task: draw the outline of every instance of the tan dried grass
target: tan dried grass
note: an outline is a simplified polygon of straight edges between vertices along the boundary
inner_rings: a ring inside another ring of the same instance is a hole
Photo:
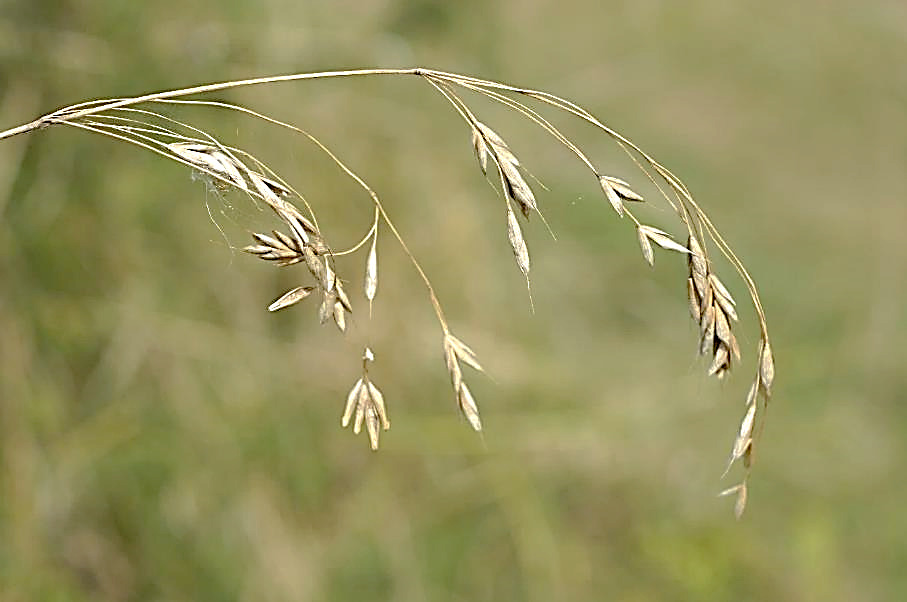
[[[0,140],[55,125],[68,125],[131,143],[188,166],[219,189],[233,189],[268,204],[287,229],[253,234],[254,243],[243,250],[282,268],[304,262],[312,282],[292,288],[268,306],[269,312],[290,307],[317,293],[322,298],[317,313],[322,323],[332,320],[342,333],[353,307],[335,268],[334,257],[356,253],[368,244],[362,292],[370,307],[377,297],[379,224],[401,247],[423,282],[441,329],[443,354],[459,410],[476,431],[483,429],[477,404],[463,377],[461,363],[482,371],[475,352],[452,333],[432,284],[391,219],[377,194],[322,142],[304,130],[237,104],[186,97],[239,87],[280,82],[344,77],[409,76],[420,78],[442,95],[466,123],[483,176],[493,169],[505,207],[507,236],[518,267],[529,286],[530,253],[514,207],[528,220],[534,213],[545,221],[534,192],[524,176],[522,164],[500,134],[478,118],[461,94],[463,90],[478,94],[517,112],[543,129],[576,156],[593,174],[607,201],[620,218],[626,217],[634,228],[645,262],[654,265],[655,247],[688,255],[687,294],[691,315],[699,327],[698,353],[709,357],[708,374],[722,379],[742,358],[732,326],[738,319],[736,302],[716,272],[707,240],[740,275],[753,304],[760,328],[756,373],[746,398],[744,414],[731,450],[728,469],[739,460],[745,469],[741,481],[721,493],[736,496],[735,513],[739,518],[745,507],[754,447],[774,381],[774,364],[766,321],[756,285],[739,259],[681,181],[647,153],[577,104],[549,93],[437,70],[419,69],[375,69],[306,73],[223,82],[148,94],[139,97],[89,101],[61,109],[0,133]],[[205,106],[244,113],[304,136],[322,150],[369,195],[375,213],[370,227],[358,244],[347,250],[334,250],[320,229],[313,208],[294,188],[251,154],[225,144],[207,132],[153,110],[160,104]],[[628,205],[645,201],[626,180],[602,172],[574,142],[527,101],[568,114],[599,129],[623,149],[672,209],[688,241],[685,247],[665,231],[639,221]],[[379,433],[390,428],[384,397],[367,372],[375,354],[366,346],[361,377],[349,393],[341,421],[344,427],[352,423],[357,434],[365,424],[371,448],[377,450]]]

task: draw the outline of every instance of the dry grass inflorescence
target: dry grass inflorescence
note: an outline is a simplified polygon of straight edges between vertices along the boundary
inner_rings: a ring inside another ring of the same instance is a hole
[[[577,104],[549,93],[437,70],[419,69],[371,69],[295,74],[216,83],[128,98],[89,101],[66,107],[0,134],[0,140],[54,125],[75,127],[137,145],[189,167],[218,189],[234,189],[270,207],[284,226],[269,233],[253,233],[254,242],[243,250],[280,267],[304,263],[309,281],[284,293],[266,308],[274,312],[314,297],[320,323],[332,322],[343,333],[354,306],[345,286],[354,281],[338,276],[335,257],[365,253],[361,294],[371,309],[377,295],[379,280],[377,245],[379,234],[395,239],[420,277],[439,323],[441,347],[457,405],[474,430],[482,431],[478,406],[464,379],[463,365],[482,372],[476,353],[453,333],[431,282],[373,189],[324,144],[307,131],[236,104],[201,97],[220,90],[285,81],[347,77],[408,76],[420,78],[446,99],[467,127],[482,174],[498,187],[503,220],[518,269],[530,286],[530,254],[517,211],[527,220],[534,215],[545,221],[534,192],[524,175],[522,164],[500,133],[484,122],[464,99],[463,91],[479,94],[520,114],[552,136],[590,170],[612,210],[635,229],[644,260],[654,265],[656,247],[688,256],[687,293],[691,315],[699,327],[698,352],[708,358],[708,374],[721,379],[741,360],[741,352],[732,328],[738,317],[735,300],[717,274],[710,250],[715,248],[739,274],[754,306],[760,332],[755,376],[746,398],[744,414],[730,454],[728,470],[739,460],[745,468],[740,482],[721,493],[736,496],[735,513],[739,518],[745,507],[754,446],[771,393],[774,365],[765,316],[755,283],[743,265],[681,180],[641,149]],[[373,211],[372,223],[356,246],[335,250],[320,227],[313,207],[295,188],[252,154],[163,112],[163,106],[193,105],[240,112],[304,136],[330,157],[369,196]],[[680,238],[639,220],[631,207],[645,201],[629,182],[603,171],[567,136],[542,114],[542,109],[562,111],[602,131],[626,153],[673,211],[684,234]],[[375,356],[368,345],[362,355],[362,375],[349,392],[341,423],[359,433],[364,423],[371,448],[378,449],[380,432],[391,427],[383,395],[368,373]]]

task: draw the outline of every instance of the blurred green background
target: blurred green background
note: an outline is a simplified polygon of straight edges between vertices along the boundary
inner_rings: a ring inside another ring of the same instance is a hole
[[[430,66],[549,90],[578,102],[679,173],[743,258],[763,291],[779,374],[742,522],[735,522],[719,478],[743,409],[756,343],[752,314],[744,305],[739,331],[747,364],[722,385],[706,378],[693,353],[696,333],[686,311],[684,259],[661,252],[652,271],[643,263],[630,224],[615,218],[587,171],[530,123],[469,96],[473,108],[505,136],[528,169],[550,188],[538,197],[559,239],[553,242],[537,219],[526,230],[533,259],[534,316],[506,240],[499,201],[479,174],[463,123],[427,85],[411,77],[283,84],[216,95],[307,127],[334,149],[378,191],[437,287],[455,332],[477,351],[492,378],[468,373],[487,428],[479,439],[458,416],[440,351],[440,334],[419,281],[389,237],[381,242],[381,281],[372,321],[361,298],[347,337],[317,325],[314,302],[270,315],[265,306],[303,278],[302,268],[277,269],[235,250],[277,222],[237,197],[212,195],[182,167],[130,146],[72,129],[56,128],[0,142],[0,600],[33,600],[891,600],[907,598],[907,483],[907,379],[904,375],[907,193],[907,7],[902,0],[733,3],[716,0],[612,2],[503,1],[153,2],[0,1],[0,129],[74,102],[265,74],[374,66]],[[354,242],[369,225],[369,200],[302,139],[229,113],[205,110],[181,114],[265,159],[308,197],[335,247]],[[338,423],[366,339],[378,355],[371,374],[387,398],[392,424],[376,454]],[[557,118],[599,164],[637,184],[645,180],[608,139],[577,122]],[[359,288],[364,256],[340,263],[351,290]],[[643,216],[677,233],[669,211],[657,204]],[[724,264],[718,269],[741,302],[746,292]]]

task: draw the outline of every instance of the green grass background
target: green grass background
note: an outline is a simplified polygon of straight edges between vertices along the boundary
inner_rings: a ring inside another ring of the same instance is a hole
[[[739,331],[747,364],[720,385],[694,359],[695,332],[686,312],[683,258],[659,253],[654,271],[645,266],[628,223],[615,218],[587,171],[532,125],[473,98],[474,106],[550,189],[538,195],[559,241],[555,243],[536,219],[526,230],[533,259],[534,316],[507,243],[500,203],[478,173],[463,123],[426,84],[403,78],[310,82],[234,91],[220,96],[307,127],[335,150],[377,190],[438,288],[455,332],[475,348],[493,378],[468,374],[487,428],[478,439],[457,414],[428,300],[405,257],[386,238],[381,245],[381,282],[372,322],[360,301],[348,337],[316,324],[314,302],[271,316],[264,307],[303,276],[301,269],[278,270],[232,249],[276,222],[238,197],[215,198],[183,168],[136,148],[60,127],[0,142],[0,599],[5,601],[562,600],[897,600],[907,596],[905,308],[907,196],[907,9],[901,0],[734,3],[716,0],[613,2],[502,1],[158,2],[0,1],[0,127],[7,128],[72,102],[263,74],[374,66],[430,66],[546,89],[579,102],[681,175],[760,283],[773,336],[778,374],[744,520],[735,523],[719,479],[742,409],[757,340],[747,309]],[[353,242],[369,225],[368,199],[299,138],[220,111],[182,114],[259,155],[308,196],[335,245]],[[388,400],[392,424],[376,455],[338,423],[367,338],[378,356],[372,374]],[[636,183],[644,181],[608,139],[579,123],[558,119],[599,164]],[[340,264],[355,290],[365,261],[361,256]],[[655,225],[674,227],[668,209],[656,207],[642,214]],[[746,293],[725,264],[720,268],[738,300]]]

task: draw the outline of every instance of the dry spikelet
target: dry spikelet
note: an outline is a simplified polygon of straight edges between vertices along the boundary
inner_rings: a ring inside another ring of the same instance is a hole
[[[214,173],[230,182],[241,190],[248,192],[248,185],[240,172],[248,170],[245,166],[225,153],[217,147],[205,144],[181,142],[176,142],[166,145],[171,152],[188,162],[198,166],[206,171]]]
[[[371,396],[374,402],[379,419],[380,417],[382,428],[389,431],[390,423],[387,417],[386,407],[384,401],[383,394],[370,380],[368,384],[370,390]]]
[[[260,174],[254,172],[250,172],[250,178],[253,176],[265,184],[271,191],[273,193],[279,197],[289,197],[291,193],[290,189],[278,182]]]
[[[701,308],[699,298],[693,278],[689,277],[687,280],[688,287],[687,291],[688,295],[689,307],[692,318],[698,322],[701,316]]]
[[[643,197],[631,189],[629,185],[625,181],[611,176],[599,175],[599,183],[609,202],[620,217],[622,217],[624,212],[623,201],[644,202]]]
[[[727,348],[723,345],[718,345],[715,349],[712,361],[708,370],[708,376],[716,375],[719,379],[723,377],[729,366],[729,356]]]
[[[745,510],[747,501],[747,495],[748,489],[747,484],[745,481],[740,484],[740,488],[737,493],[737,497],[734,508],[735,519],[740,520]]]
[[[445,347],[445,361],[449,374],[452,386],[455,392],[458,392],[462,384],[462,373],[455,353],[451,350]]]
[[[472,130],[472,142],[477,159],[479,161],[480,167],[484,175],[488,175],[487,174],[488,147],[478,129],[474,128]]]
[[[291,227],[293,231],[304,243],[312,246],[318,254],[327,253],[327,249],[316,227],[308,219],[301,215],[297,209],[290,204],[288,210],[280,214]]]
[[[745,509],[747,498],[747,483],[744,481],[719,493],[719,496],[727,496],[736,494],[736,498],[734,510],[735,517],[739,520],[742,516]]]
[[[286,189],[280,188],[275,188],[275,183],[271,180],[260,174],[246,169],[246,173],[253,186],[260,197],[282,218],[286,221],[290,221],[287,219],[296,212],[295,208],[292,203],[282,198],[287,195],[281,193]],[[308,239],[303,239],[303,242],[307,243]]]
[[[282,232],[277,230],[272,231],[275,236],[284,247],[288,249],[291,249],[301,254],[301,250],[296,241]]]
[[[326,323],[334,314],[335,295],[324,290],[322,303],[319,307],[319,320],[322,325]]]
[[[383,394],[371,380],[368,374],[368,363],[374,360],[374,355],[370,348],[366,347],[363,357],[363,375],[354,385],[348,394],[345,409],[341,421],[342,427],[346,428],[355,416],[353,430],[355,434],[359,434],[363,423],[365,423],[372,451],[378,449],[380,430],[389,430],[390,426]]]
[[[331,261],[325,258],[323,276],[324,279],[322,285],[327,292],[331,292],[334,291],[336,282],[336,274],[331,264]]]
[[[520,226],[513,211],[508,202],[507,207],[507,221],[508,237],[519,268],[524,276],[528,278],[530,267],[530,260],[527,246],[524,239]]]
[[[484,123],[480,122],[476,122],[482,136],[490,147],[493,154],[499,159],[506,162],[511,163],[515,166],[519,166],[519,161],[509,148],[501,136]]]
[[[449,372],[459,408],[475,431],[482,431],[482,426],[477,405],[470,391],[462,379],[462,372],[459,365],[459,361],[463,361],[478,371],[484,371],[470,348],[454,336],[448,333],[443,340],[443,347],[446,364]]]
[[[533,192],[525,180],[520,173],[516,164],[509,162],[503,162],[500,166],[504,181],[507,196],[518,204],[524,216],[528,218],[533,211],[538,211],[537,204]]]
[[[483,171],[487,175],[487,153],[489,152],[499,169],[505,193],[508,198],[518,204],[524,216],[528,218],[531,213],[538,210],[536,199],[530,187],[523,177],[519,170],[520,162],[501,137],[488,126],[476,121],[479,131],[473,130],[473,145]]]
[[[678,243],[667,233],[662,230],[646,225],[640,225],[639,230],[643,231],[646,237],[663,249],[667,250],[671,250],[682,253],[690,254],[690,250]]]
[[[759,373],[760,383],[766,396],[771,396],[771,389],[774,379],[774,361],[770,345],[767,339],[763,339],[760,344],[759,359],[760,364]]]
[[[704,307],[700,325],[701,329],[700,354],[705,354],[709,353],[713,350],[714,346],[715,318],[715,307],[711,304]]]
[[[374,299],[377,291],[378,277],[377,254],[376,250],[377,240],[377,231],[373,239],[367,259],[364,282],[364,290],[365,296],[370,302]]]
[[[222,166],[224,172],[229,180],[240,189],[244,191],[248,191],[248,186],[240,171],[240,166],[244,171],[246,168],[243,164],[236,162],[233,158],[219,150],[213,152],[212,156],[215,160],[219,161]]]
[[[452,334],[448,334],[446,337],[446,342],[452,348],[457,359],[466,363],[474,369],[480,372],[484,372],[484,368],[480,364],[477,359],[475,352],[466,344]]]
[[[210,151],[214,149],[209,145],[197,143],[179,142],[175,142],[166,145],[169,150],[179,157],[191,163],[202,166],[207,166],[207,164],[214,162],[210,156]]]
[[[712,285],[712,290],[715,300],[721,308],[726,316],[733,321],[737,321],[738,317],[733,298],[722,293],[723,285],[717,277],[712,273],[710,276],[710,281]]]
[[[690,233],[687,243],[687,246],[690,251],[688,258],[688,264],[691,275],[695,282],[697,291],[702,298],[705,294],[708,287],[708,267],[703,250],[697,238]]]
[[[243,251],[255,255],[264,260],[273,261],[280,266],[285,266],[294,264],[303,260],[302,252],[295,241],[278,231],[273,231],[274,237],[259,233],[252,233],[253,238],[258,244],[244,247]]]
[[[464,382],[460,388],[458,397],[459,407],[475,431],[482,431],[482,426],[477,406],[473,396]]]
[[[315,288],[311,286],[302,287],[302,286],[290,290],[268,306],[268,311],[273,312],[297,303],[310,295]]]
[[[648,237],[641,226],[637,228],[638,239],[644,258],[650,266],[654,266],[654,251]]]
[[[341,332],[345,332],[346,329],[345,310],[342,303],[338,300],[334,302],[333,311],[333,317],[336,325]]]
[[[747,463],[752,446],[756,415],[758,408],[757,401],[757,397],[759,389],[758,383],[755,379],[751,385],[746,397],[745,405],[746,409],[744,416],[741,422],[731,450],[727,465],[722,477],[726,476],[735,462],[743,457]]]
[[[378,438],[379,436],[379,419],[373,405],[366,408],[366,423],[370,444],[372,451],[377,451],[379,442]]]
[[[310,272],[317,282],[323,283],[325,279],[325,270],[324,265],[321,260],[317,255],[314,249],[311,246],[307,245],[302,248],[303,257]]]
[[[358,403],[360,390],[363,385],[363,380],[361,377],[355,384],[348,395],[344,413],[342,417],[341,424],[344,428],[348,426]]]
[[[731,461],[732,462],[742,457],[751,444],[755,420],[755,416],[757,407],[755,403],[751,403],[748,407],[743,419],[742,419],[738,435],[736,439],[732,450]]]
[[[691,232],[687,245],[689,275],[687,289],[691,313],[700,326],[699,353],[712,355],[707,374],[723,378],[731,368],[733,363],[740,360],[739,346],[731,329],[730,322],[737,319],[733,297],[717,276],[711,273],[700,243]]]
[[[352,313],[352,309],[350,301],[346,293],[341,281],[337,279],[335,289],[338,299],[345,311]]]
[[[715,325],[715,337],[721,342],[726,344],[729,349],[732,335],[729,322],[723,310],[720,306],[715,306],[715,313],[716,318]]]
[[[282,198],[288,190],[281,185],[256,173],[247,170],[246,173],[259,195],[288,226],[296,239],[299,247],[310,246],[319,254],[327,251],[327,247],[314,224],[300,213],[298,209],[289,201]]]

